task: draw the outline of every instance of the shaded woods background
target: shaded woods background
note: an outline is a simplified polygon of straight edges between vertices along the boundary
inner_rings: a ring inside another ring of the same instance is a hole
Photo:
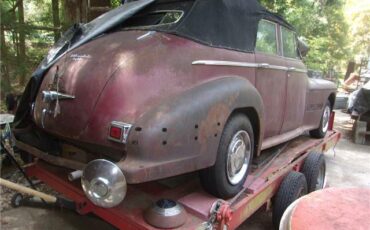
[[[21,93],[31,74],[43,58],[49,48],[70,25],[76,22],[86,22],[120,4],[120,0],[0,0],[1,6],[1,99],[8,93],[12,92],[17,94]],[[305,38],[311,49],[305,60],[307,66],[311,69],[321,70],[325,73],[332,71],[340,72],[345,69],[348,61],[359,56],[369,56],[370,52],[370,0],[273,0],[261,0],[262,4],[271,10],[282,15],[291,23],[296,26],[298,33]]]

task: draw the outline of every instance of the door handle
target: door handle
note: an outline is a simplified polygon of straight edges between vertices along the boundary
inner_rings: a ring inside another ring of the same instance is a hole
[[[260,63],[258,66],[258,68],[269,68],[270,65],[267,63]]]
[[[289,66],[288,71],[296,71],[296,68],[294,67],[290,67]]]

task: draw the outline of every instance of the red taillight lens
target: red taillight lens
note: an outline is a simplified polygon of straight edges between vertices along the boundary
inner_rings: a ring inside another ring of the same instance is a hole
[[[115,139],[120,140],[122,136],[122,129],[118,127],[111,126],[110,131],[110,137]]]
[[[132,125],[130,124],[125,123],[116,121],[112,121],[110,125],[109,134],[108,138],[109,140],[121,143],[126,143]]]

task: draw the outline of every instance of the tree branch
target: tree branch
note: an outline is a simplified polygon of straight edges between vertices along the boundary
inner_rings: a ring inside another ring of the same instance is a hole
[[[22,0],[18,0],[15,5],[14,5],[12,9],[8,10],[8,13],[13,12],[14,12],[17,7],[18,7]]]

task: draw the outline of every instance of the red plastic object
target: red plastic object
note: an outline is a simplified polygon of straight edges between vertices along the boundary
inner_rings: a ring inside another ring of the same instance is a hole
[[[370,188],[330,188],[314,192],[300,199],[293,210],[290,219],[290,230],[304,230],[308,229],[323,230],[336,230],[359,229],[370,229]]]

